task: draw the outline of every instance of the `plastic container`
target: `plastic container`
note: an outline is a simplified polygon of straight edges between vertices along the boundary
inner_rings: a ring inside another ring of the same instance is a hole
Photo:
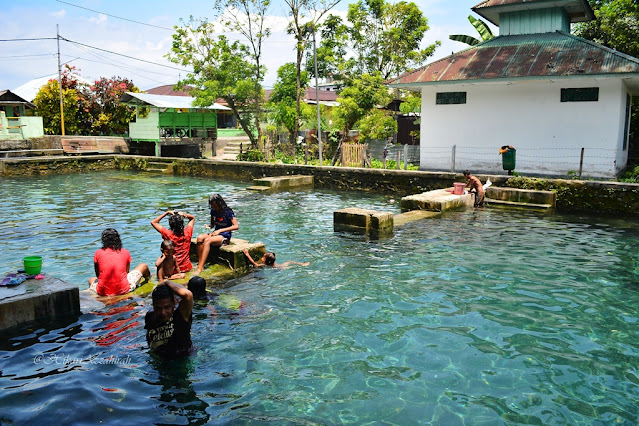
[[[36,275],[40,273],[42,265],[43,258],[40,256],[28,256],[23,258],[25,273],[29,275]]]
[[[454,190],[453,194],[456,195],[463,195],[466,184],[464,183],[456,183],[458,182],[454,183]]]

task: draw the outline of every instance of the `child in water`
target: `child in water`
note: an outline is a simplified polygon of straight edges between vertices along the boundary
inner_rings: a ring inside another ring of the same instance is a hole
[[[245,248],[243,251],[245,255],[250,262],[255,268],[259,268],[264,266],[268,266],[278,268],[285,268],[291,265],[295,265],[308,266],[311,262],[304,262],[302,263],[294,261],[287,261],[281,264],[278,264],[275,262],[276,258],[275,253],[271,252],[266,252],[259,261],[260,262],[255,262],[250,255],[248,248]]]
[[[155,263],[157,268],[158,280],[161,282],[167,279],[171,280],[184,278],[186,273],[182,273],[179,267],[177,259],[175,255],[174,245],[171,240],[163,240],[160,247],[162,253]]]

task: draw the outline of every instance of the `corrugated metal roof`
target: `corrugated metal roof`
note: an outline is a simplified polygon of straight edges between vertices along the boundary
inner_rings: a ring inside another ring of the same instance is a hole
[[[170,85],[163,85],[144,91],[148,94],[160,95],[171,96],[190,96],[189,92],[185,90],[175,90],[174,85],[168,84]]]
[[[187,96],[174,96],[158,95],[143,93],[127,92],[121,97],[120,102],[125,103],[141,103],[134,100],[136,99],[143,102],[142,103],[153,106],[163,108],[176,108],[191,109],[200,108],[218,110],[231,110],[229,108],[216,103],[208,107],[201,107],[193,105],[194,98]]]
[[[639,59],[624,54],[587,40],[560,31],[552,33],[499,36],[402,75],[386,82],[392,86],[409,86],[430,83],[495,79],[505,79],[548,76],[573,76],[582,75],[603,76],[611,74],[639,74]]]
[[[485,0],[470,9],[496,25],[499,25],[499,14],[501,13],[525,10],[531,10],[549,8],[560,8],[565,10],[570,17],[571,22],[583,22],[591,20],[595,18],[594,14],[587,0]]]

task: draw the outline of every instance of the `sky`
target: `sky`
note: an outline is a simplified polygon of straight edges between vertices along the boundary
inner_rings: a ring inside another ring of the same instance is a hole
[[[31,80],[57,74],[57,57],[56,24],[59,28],[59,35],[72,42],[60,41],[60,61],[76,67],[82,77],[90,81],[105,77],[119,76],[128,78],[142,90],[177,82],[186,72],[164,58],[171,46],[172,27],[180,24],[180,18],[188,20],[190,16],[214,20],[213,0],[184,0],[180,1],[158,0],[26,0],[16,1],[0,0],[0,90],[13,90]],[[479,0],[416,0],[415,2],[429,22],[430,30],[426,32],[422,44],[426,46],[438,40],[443,44],[427,62],[444,57],[468,46],[448,39],[449,34],[477,34],[467,18]],[[277,69],[286,62],[295,62],[293,38],[284,31],[288,21],[285,5],[281,0],[273,0],[268,13],[272,34],[264,43],[264,62],[267,68],[264,84],[267,88],[274,84]],[[331,12],[345,16],[348,4],[355,1],[343,0]],[[98,48],[147,61],[143,62],[94,49]],[[22,41],[3,41],[24,38],[34,39],[49,38],[44,40]],[[239,35],[227,34],[230,39],[239,39]]]

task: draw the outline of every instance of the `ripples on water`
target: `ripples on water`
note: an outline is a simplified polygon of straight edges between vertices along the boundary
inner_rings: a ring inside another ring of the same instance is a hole
[[[193,334],[198,353],[180,362],[164,363],[147,354],[142,318],[149,307],[149,299],[128,299],[111,306],[84,306],[82,317],[4,336],[0,345],[0,408],[0,423],[57,421],[80,423],[265,423],[354,423],[437,424],[518,423],[533,424],[638,423],[639,385],[637,323],[639,316],[639,228],[636,222],[606,220],[589,217],[543,216],[528,212],[489,210],[457,213],[404,226],[391,238],[378,240],[332,231],[332,211],[351,206],[398,212],[398,206],[386,197],[340,192],[286,192],[266,195],[247,192],[245,184],[109,172],[90,174],[2,180],[0,222],[1,273],[19,268],[24,254],[44,254],[44,271],[85,288],[102,229],[111,226],[119,230],[135,262],[153,263],[159,252],[159,237],[148,222],[167,208],[181,209],[197,214],[197,233],[208,220],[206,202],[209,191],[220,192],[237,214],[241,228],[238,238],[264,242],[279,260],[311,261],[310,267],[258,271],[232,281],[214,304],[195,307]]]

